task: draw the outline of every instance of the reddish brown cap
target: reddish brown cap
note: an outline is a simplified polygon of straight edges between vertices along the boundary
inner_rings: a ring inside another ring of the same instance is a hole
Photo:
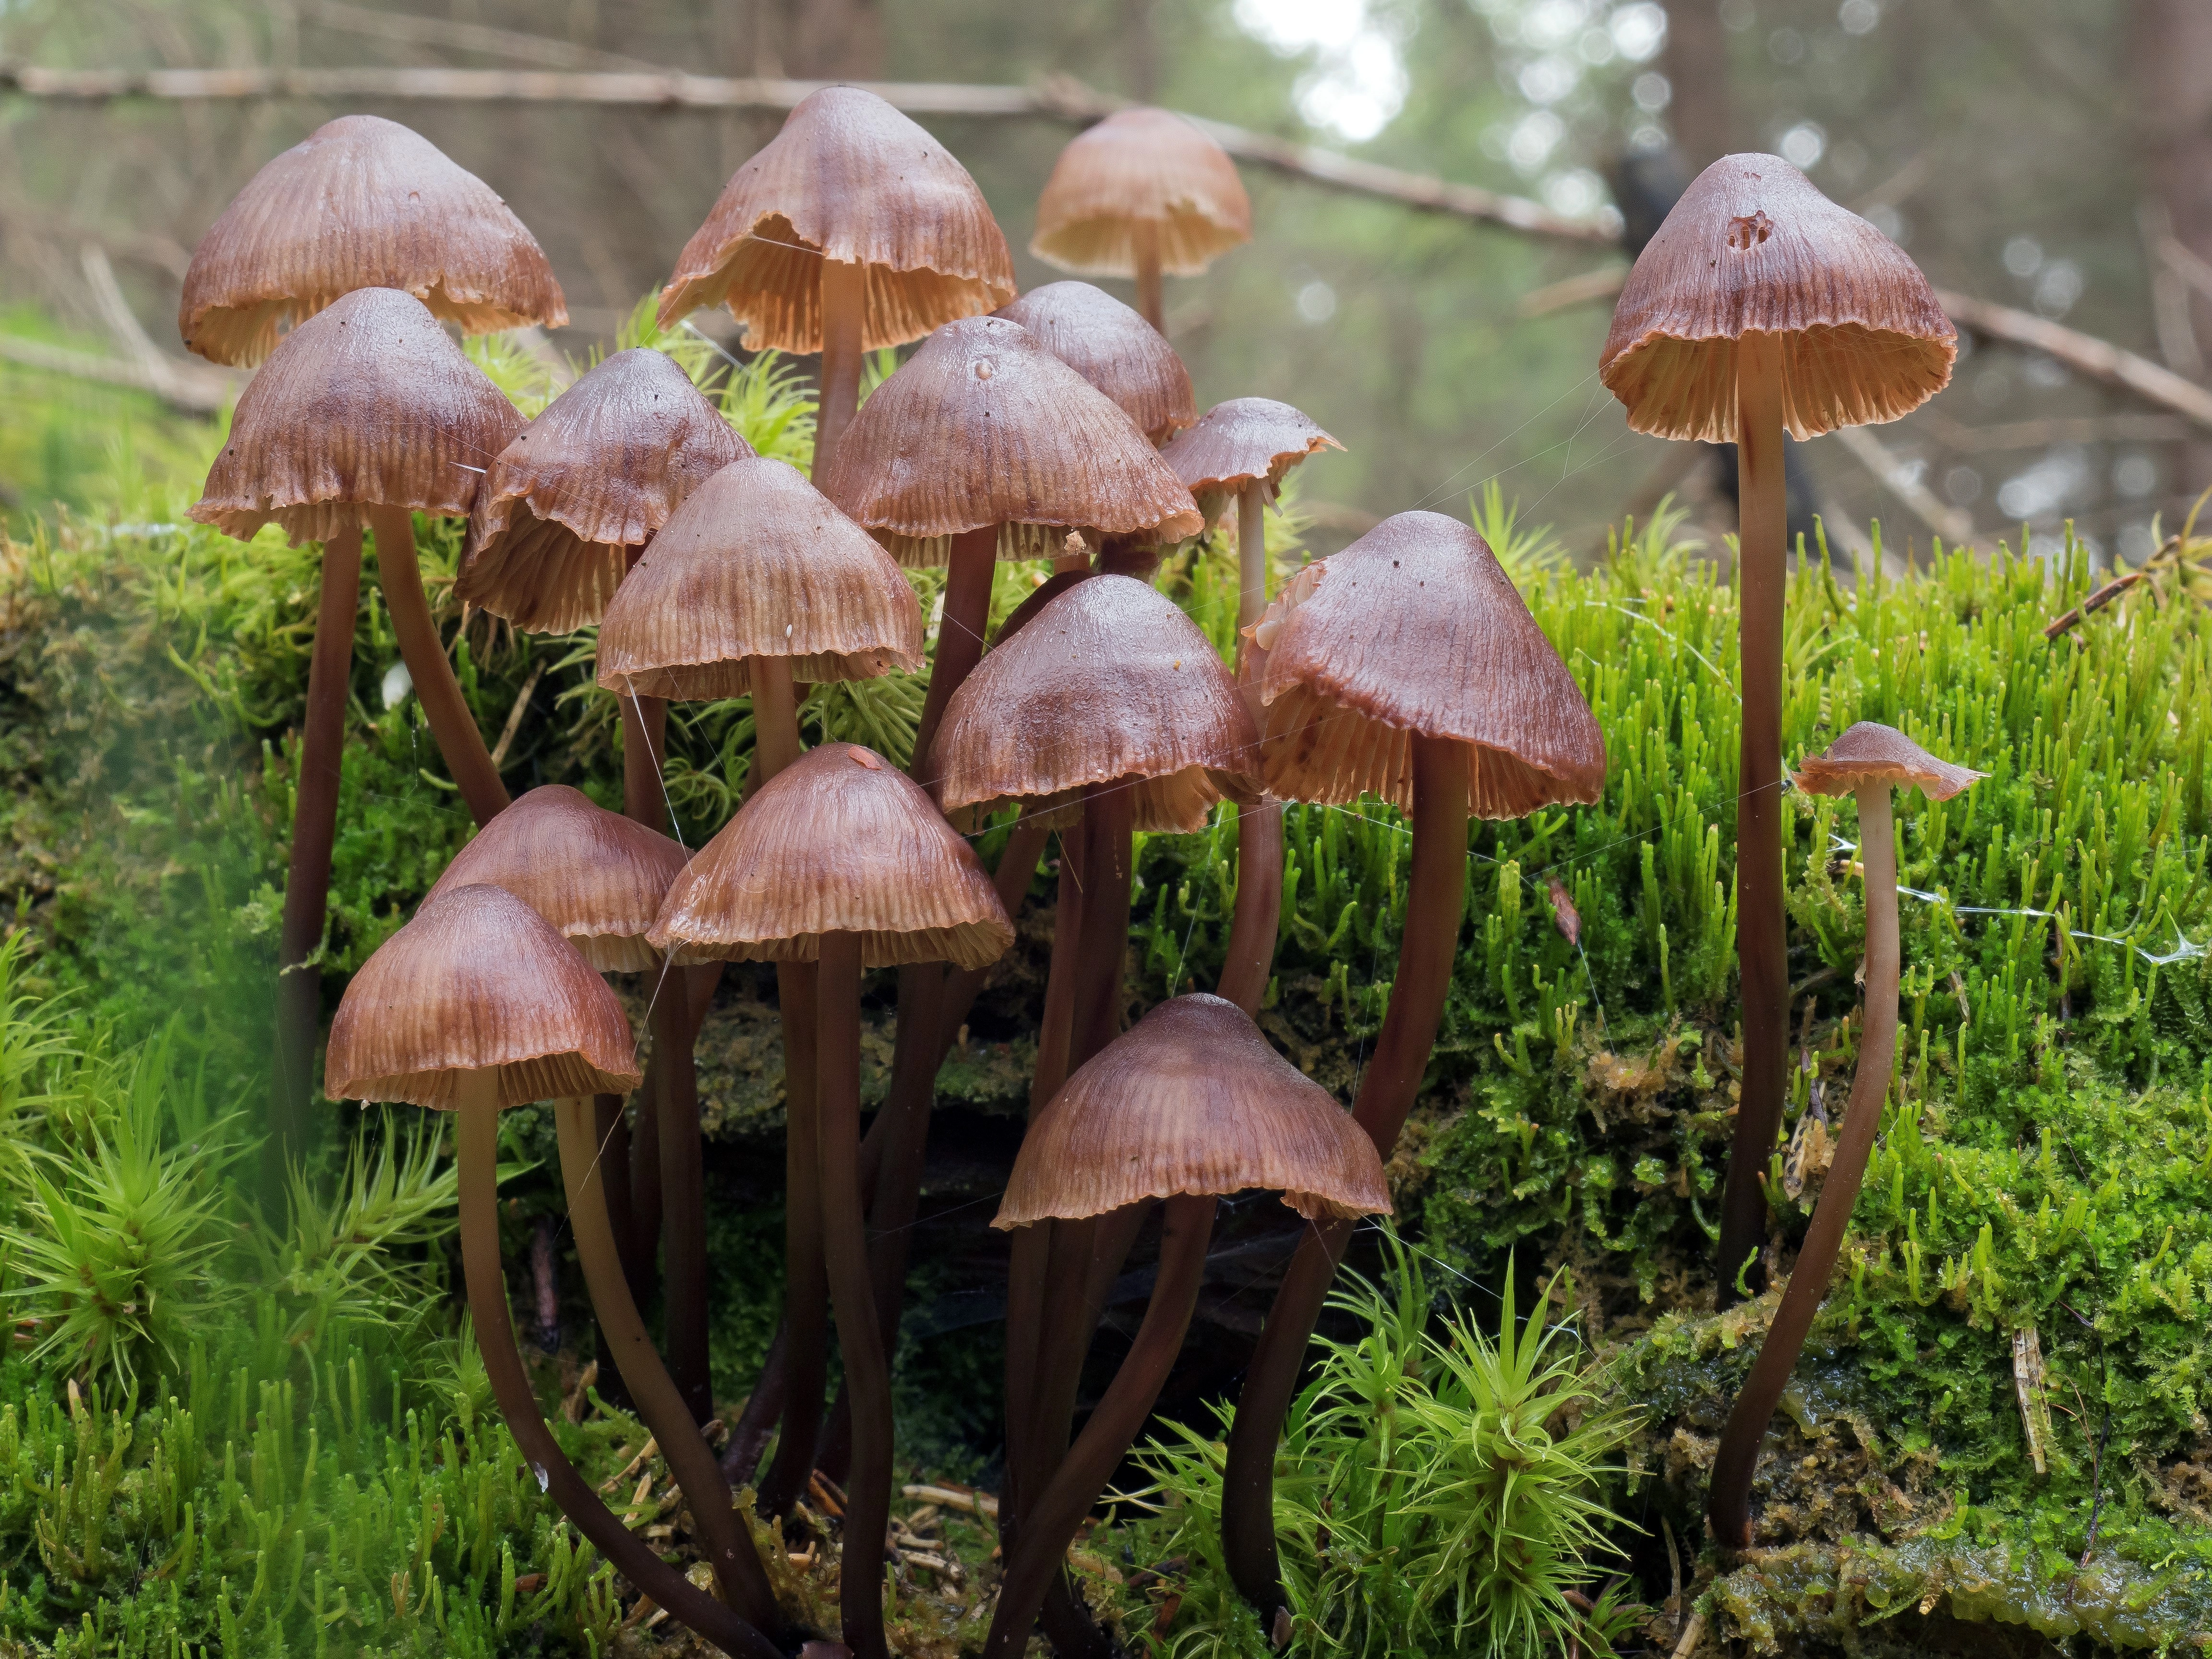
[[[1628,276],[1600,359],[1601,380],[1625,405],[1632,428],[1669,438],[1733,442],[1736,437],[1736,352],[1741,337],[1755,333],[1782,336],[1784,425],[1801,441],[1846,426],[1896,420],[1948,385],[1956,349],[1956,331],[1913,261],[1871,225],[1827,199],[1789,162],[1771,155],[1728,155],[1706,168],[1677,203]]]
[[[229,439],[210,470],[203,498],[190,509],[191,517],[245,540],[271,522],[281,525],[295,544],[324,539],[362,522],[362,508],[378,505],[449,515],[469,512],[484,470],[524,424],[521,416],[453,342],[420,301],[390,289],[363,289],[344,295],[289,334],[245,389],[234,416]]]
[[[823,258],[867,266],[864,346],[872,350],[917,338],[948,321],[991,310],[1017,292],[1009,250],[981,193],[962,165],[927,131],[879,97],[857,88],[832,86],[810,94],[793,110],[776,137],[733,174],[706,221],[686,245],[659,303],[663,327],[702,307],[726,304],[745,327],[748,347],[805,352],[821,350],[820,283]]]
[[[812,683],[872,678],[896,668],[917,672],[924,666],[921,612],[912,586],[884,550],[785,461],[748,457],[719,471],[672,516],[607,608],[598,646],[598,684],[621,693],[679,700],[717,699],[749,694],[751,657],[787,657],[794,680]]]
[[[1867,784],[1921,788],[1931,800],[1952,799],[1987,775],[1938,759],[1894,728],[1874,722],[1860,721],[1850,726],[1833,742],[1824,754],[1802,759],[1794,779],[1797,787],[1816,794],[1838,795],[1850,793]]]
[[[1158,226],[1161,270],[1170,274],[1197,275],[1218,255],[1252,239],[1250,204],[1234,163],[1217,143],[1186,117],[1154,107],[1119,111],[1078,136],[1061,151],[1038,203],[1031,252],[1057,267],[1085,275],[1133,276],[1137,269],[1134,229],[1145,221]]]
[[[858,933],[866,968],[942,960],[971,970],[994,962],[1013,939],[1012,924],[969,845],[951,829],[917,784],[864,747],[833,742],[810,751],[763,785],[673,883],[649,939],[680,965],[716,960],[803,961],[817,959],[823,933]]]
[[[400,1102],[451,1109],[465,1074],[496,1072],[500,1106],[601,1093],[626,1093],[641,1081],[629,1024],[612,991],[574,947],[529,904],[500,886],[478,884],[450,888],[426,899],[414,918],[378,948],[349,983],[331,1029],[324,1087],[330,1097]]]
[[[1024,558],[1056,552],[1068,528],[1093,528],[1109,534],[1152,531],[1170,542],[1198,532],[1196,503],[1127,414],[1007,318],[980,316],[944,325],[862,405],[841,443],[822,489],[844,512],[876,534],[904,565],[943,564],[955,533],[1000,525],[1000,557]]]
[[[1474,746],[1471,810],[1483,818],[1518,817],[1552,804],[1595,802],[1603,790],[1607,759],[1603,738],[1580,690],[1480,536],[1466,524],[1432,512],[1393,515],[1340,552],[1302,571],[1252,631],[1266,660],[1255,670],[1265,705],[1261,773],[1268,792],[1282,798],[1342,805],[1370,792],[1411,811],[1411,735],[1456,738]]]
[[[387,288],[407,291],[467,333],[495,332],[533,325],[560,327],[568,320],[561,289],[538,244],[495,192],[414,131],[382,118],[357,114],[333,120],[262,167],[200,240],[184,281],[178,325],[189,349],[222,364],[251,365],[269,356],[281,333],[356,289]]]
[[[1194,496],[1209,526],[1218,518],[1229,497],[1249,483],[1262,481],[1272,501],[1284,476],[1309,456],[1324,448],[1343,449],[1341,444],[1296,408],[1275,400],[1255,397],[1234,399],[1213,406],[1191,429],[1176,436],[1162,453]]]
[[[605,810],[573,787],[547,784],[524,793],[491,820],[449,864],[427,897],[460,887],[482,884],[501,887],[521,898],[574,943],[592,966],[602,971],[641,971],[658,966],[661,957],[643,941],[671,883],[684,866],[686,854],[674,841],[623,816]]]
[[[1223,998],[1197,993],[1163,1002],[1077,1071],[1034,1121],[1023,1142],[994,1227],[1010,1230],[1048,1218],[1085,1218],[1146,1200],[1182,1194],[1226,1195],[1253,1189],[1283,1191],[1285,1202],[1310,1219],[1389,1213],[1391,1206],[1383,1170],[1373,1142],[1328,1092],[1275,1053],[1250,1018]]]
[[[1124,575],[1096,575],[1069,586],[989,653],[952,696],[932,752],[946,809],[1014,799],[1057,805],[1086,787],[1126,779],[1134,792],[1134,828],[1188,832],[1200,829],[1223,792],[1209,771],[1250,771],[1257,735],[1242,696],[1203,633],[1170,600],[1148,584]]]
[[[479,489],[455,594],[526,631],[567,632],[599,620],[635,549],[647,542],[688,495],[722,466],[753,453],[673,360],[658,350],[633,348],[604,360],[565,390],[501,452]]]
[[[1036,289],[1004,306],[994,314],[1020,323],[1046,349],[1124,410],[1157,446],[1197,420],[1194,396],[1187,368],[1168,342],[1140,313],[1089,283],[1066,280]]]

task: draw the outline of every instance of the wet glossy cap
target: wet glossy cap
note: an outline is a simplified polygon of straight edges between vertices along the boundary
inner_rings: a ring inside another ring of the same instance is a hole
[[[1153,443],[1160,444],[1198,419],[1188,370],[1168,342],[1140,313],[1090,283],[1066,280],[1040,287],[1000,307],[995,313],[1024,325],[1040,343],[1127,412]]]
[[[1860,721],[1845,730],[1823,754],[1802,760],[1794,779],[1798,787],[1816,794],[1836,795],[1852,793],[1866,784],[1921,788],[1931,800],[1944,800],[1954,797],[1988,775],[1937,759],[1899,731],[1875,722]]]
[[[1262,482],[1272,501],[1289,470],[1324,448],[1342,449],[1343,445],[1292,405],[1257,397],[1233,399],[1213,406],[1196,424],[1167,445],[1163,456],[1193,493],[1209,528],[1218,518],[1231,497],[1249,483]]]
[[[1133,276],[1137,272],[1136,227],[1144,222],[1157,226],[1162,271],[1195,276],[1220,254],[1252,239],[1250,203],[1233,161],[1216,142],[1186,117],[1155,107],[1119,111],[1073,138],[1060,155],[1038,203],[1031,252],[1057,267],[1083,275]]]

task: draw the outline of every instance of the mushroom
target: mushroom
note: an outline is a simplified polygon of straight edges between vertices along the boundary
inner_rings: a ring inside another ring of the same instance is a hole
[[[679,962],[722,959],[818,963],[817,1107],[823,1245],[854,1426],[840,1595],[845,1640],[862,1659],[884,1659],[880,1562],[889,1521],[892,1442],[889,1367],[872,1290],[860,1171],[860,986],[864,969],[913,962],[944,962],[978,969],[1001,955],[1013,937],[1005,910],[969,847],[945,821],[920,787],[866,747],[832,743],[812,750],[766,783],[672,884],[650,939]]]
[[[1161,334],[1138,313],[1090,283],[1064,280],[1039,287],[1000,307],[994,314],[1022,325],[1042,345],[1125,410],[1155,446],[1163,445],[1198,419],[1190,376],[1181,359]]]
[[[246,367],[267,358],[282,333],[356,289],[390,288],[409,293],[470,335],[568,324],[562,294],[540,246],[495,191],[406,126],[373,115],[335,118],[263,167],[210,227],[194,252],[183,282],[178,326],[188,349],[220,364]]]
[[[570,1464],[543,1418],[514,1338],[500,1250],[497,1200],[498,1116],[501,1108],[547,1098],[563,1101],[569,1116],[581,1114],[581,1098],[638,1084],[629,1024],[613,994],[574,946],[524,901],[496,885],[454,886],[426,901],[414,918],[376,950],[349,984],[332,1025],[325,1066],[332,1097],[408,1103],[457,1112],[460,1227],[465,1281],[477,1340],[501,1413],[544,1491],[614,1567],[672,1614],[732,1655],[777,1659],[779,1650],[762,1632],[780,1623],[766,1579],[725,1585],[737,1598],[727,1606],[695,1587],[623,1525]]]
[[[1340,552],[1300,572],[1252,631],[1253,672],[1265,705],[1261,771],[1267,793],[1282,799],[1344,805],[1371,793],[1410,815],[1412,840],[1405,927],[1386,1016],[1362,1079],[1353,1115],[1387,1160],[1418,1093],[1443,1011],[1465,902],[1468,817],[1520,817],[1549,805],[1597,801],[1606,777],[1604,739],[1577,684],[1481,537],[1464,523],[1431,512],[1394,515]],[[1233,1579],[1267,1623],[1281,1603],[1273,1532],[1273,1471],[1278,1440],[1310,1333],[1349,1236],[1346,1227],[1326,1224],[1306,1233],[1279,1291],[1247,1376],[1230,1439],[1224,1494],[1224,1547]]]
[[[1742,714],[1737,805],[1737,858],[1744,1063],[1723,1207],[1717,1262],[1722,1307],[1734,1299],[1739,1270],[1764,1287],[1757,1257],[1768,1212],[1761,1182],[1779,1127],[1786,1085],[1788,1009],[1780,738],[1786,563],[1783,433],[1804,440],[1843,427],[1901,417],[1948,383],[1957,333],[1912,260],[1869,223],[1830,202],[1785,160],[1755,154],[1725,156],[1705,170],[1669,213],[1628,276],[1600,359],[1600,378],[1626,407],[1631,428],[1669,438],[1737,443],[1740,469],[1739,584]]]
[[[1160,1260],[1153,1293],[1128,1355],[1056,1471],[1024,1504],[984,1651],[987,1659],[1013,1659],[1021,1653],[1066,1550],[1146,1419],[1179,1351],[1200,1289],[1217,1199],[1250,1189],[1281,1190],[1284,1202],[1310,1221],[1340,1224],[1392,1208],[1376,1148],[1326,1091],[1275,1053],[1249,1016],[1224,1000],[1198,993],[1164,1002],[1074,1073],[1033,1124],[1018,1155],[994,1227],[1033,1231],[1037,1223],[1140,1213],[1152,1200],[1164,1200]]]
[[[1860,825],[1860,858],[1865,902],[1864,1018],[1849,1102],[1833,1158],[1791,1274],[1757,1357],[1735,1401],[1716,1453],[1709,1492],[1708,1517],[1717,1540],[1739,1548],[1751,1543],[1750,1492],[1757,1457],[1771,1414],[1787,1386],[1815,1314],[1826,1292],[1881,1121],[1895,1054],[1900,963],[1891,791],[1915,787],[1938,802],[1956,796],[1985,775],[1938,759],[1891,726],[1861,720],[1844,732],[1824,754],[1802,761],[1795,780],[1798,787],[1820,795],[1856,794]]]
[[[1050,264],[1077,274],[1134,277],[1142,315],[1164,334],[1161,274],[1198,275],[1218,255],[1252,239],[1250,204],[1234,163],[1217,143],[1189,118],[1167,110],[1141,107],[1119,111],[1079,135],[1062,149],[1039,199],[1030,252]]]
[[[705,222],[686,245],[659,303],[659,325],[667,328],[695,308],[724,303],[744,326],[749,348],[823,354],[813,474],[825,478],[856,410],[863,353],[907,343],[951,320],[992,310],[1017,292],[1009,250],[981,193],[962,165],[923,129],[872,92],[836,85],[812,92],[793,110],[775,138],[735,172]]]

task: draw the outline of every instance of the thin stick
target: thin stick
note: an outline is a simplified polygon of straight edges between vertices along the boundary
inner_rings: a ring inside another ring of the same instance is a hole
[[[820,289],[822,343],[821,380],[812,477],[817,483],[826,477],[843,434],[856,411],[864,355],[863,345],[866,298],[866,266],[825,258],[821,263]]]

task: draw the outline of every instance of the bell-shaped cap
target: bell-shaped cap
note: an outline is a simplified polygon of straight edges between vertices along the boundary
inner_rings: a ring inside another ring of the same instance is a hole
[[[873,93],[833,85],[810,94],[793,109],[777,136],[733,174],[703,224],[685,246],[658,307],[663,327],[700,307],[724,303],[745,326],[748,347],[806,353],[822,349],[821,288],[823,259],[866,266],[863,346],[872,350],[918,338],[946,322],[991,310],[1017,292],[1010,252],[981,191],[960,162],[923,129]]]
[[[671,883],[685,865],[685,853],[674,841],[628,817],[600,807],[574,787],[547,784],[527,792],[490,820],[449,864],[430,890],[429,898],[459,887],[483,884],[501,887],[520,897],[575,944],[591,966],[601,971],[640,971],[659,966],[661,957],[644,941]]]
[[[406,291],[467,333],[495,332],[530,325],[562,326],[568,319],[562,291],[538,242],[495,191],[410,129],[376,116],[353,115],[332,120],[264,167],[220,216],[197,247],[184,280],[178,326],[188,349],[218,363],[246,366],[265,359],[287,326],[294,326],[356,289],[386,288]]]
[[[454,593],[526,631],[564,633],[599,621],[636,550],[658,532],[684,498],[721,467],[753,453],[673,360],[657,349],[631,349],[607,357],[562,392],[501,452],[480,487]]]
[[[1987,775],[1936,758],[1896,729],[1875,722],[1860,721],[1851,726],[1821,754],[1802,759],[1794,778],[1797,787],[1814,794],[1836,795],[1852,793],[1866,784],[1920,788],[1931,800],[1950,799]]]
[[[326,1054],[325,1091],[331,1097],[398,1102],[451,1109],[463,1075],[495,1072],[500,1106],[601,1093],[625,1094],[641,1081],[629,1023],[611,989],[570,942],[526,902],[499,885],[453,887],[426,899],[413,919],[378,948],[349,983],[333,1022]]]
[[[1164,337],[1139,313],[1091,284],[1065,280],[1037,288],[1002,307],[994,314],[1019,323],[1047,349],[1125,410],[1156,446],[1197,420],[1194,391],[1186,366]]]
[[[838,448],[822,489],[846,514],[876,534],[904,565],[943,564],[954,534],[998,524],[1001,559],[1054,554],[1069,529],[1089,528],[1114,535],[1150,531],[1171,542],[1198,532],[1196,503],[1128,415],[1012,320],[980,316],[944,325],[862,404]]]
[[[1031,252],[1056,267],[1085,275],[1133,276],[1137,270],[1137,228],[1141,223],[1156,227],[1162,271],[1179,275],[1198,275],[1218,256],[1252,238],[1250,203],[1234,163],[1216,142],[1185,116],[1154,107],[1119,111],[1079,135],[1062,149],[1038,203]]]
[[[1224,793],[1213,774],[1251,771],[1257,734],[1243,696],[1204,634],[1175,604],[1147,582],[1103,574],[1074,583],[988,653],[951,698],[932,755],[946,809],[1018,799],[1071,818],[1072,797],[1087,787],[1120,782],[1134,793],[1133,822],[1138,830],[1194,831]]]
[[[267,524],[279,523],[295,544],[323,540],[362,522],[364,508],[381,506],[447,515],[470,512],[484,469],[524,425],[522,416],[454,343],[422,302],[392,289],[362,289],[342,296],[287,335],[240,395],[228,438],[190,516],[244,540]]]
[[[1163,451],[1164,457],[1193,494],[1209,527],[1220,515],[1229,499],[1249,483],[1261,482],[1273,501],[1285,474],[1308,457],[1325,448],[1342,449],[1343,446],[1299,410],[1273,399],[1249,396],[1215,404],[1192,428],[1177,435]]]
[[[1267,791],[1279,798],[1342,805],[1370,792],[1412,810],[1412,735],[1456,739],[1474,746],[1470,809],[1481,818],[1520,817],[1551,804],[1595,802],[1603,788],[1607,760],[1603,738],[1579,688],[1481,537],[1465,523],[1432,512],[1395,514],[1341,551],[1302,571],[1253,629],[1254,644],[1267,654],[1255,671],[1265,705],[1261,773]]]
[[[696,855],[672,886],[649,939],[680,965],[717,960],[805,961],[817,959],[824,933],[858,933],[865,968],[941,960],[969,970],[989,964],[1012,942],[1012,925],[971,848],[946,822],[918,785],[866,747],[834,742],[810,751],[759,788],[727,826]]]
[[[1665,437],[1727,443],[1735,441],[1737,344],[1747,333],[1782,337],[1784,426],[1801,441],[1846,426],[1891,421],[1909,412],[1948,385],[1956,350],[1956,331],[1913,261],[1872,225],[1830,201],[1795,167],[1777,155],[1727,155],[1705,169],[1677,203],[1630,271],[1599,361],[1601,382],[1625,404],[1631,428]]]
[[[787,462],[748,457],[720,470],[673,514],[610,604],[598,639],[598,683],[620,694],[704,701],[749,694],[751,657],[788,658],[793,679],[805,684],[856,679],[923,667],[922,619],[915,592],[888,554]]]
[[[1084,1219],[1149,1199],[1273,1190],[1308,1219],[1387,1213],[1392,1209],[1383,1170],[1373,1142],[1330,1094],[1277,1054],[1247,1014],[1220,997],[1196,993],[1161,1003],[1078,1070],[1036,1117],[1025,1135],[994,1227],[1009,1230],[1049,1218]]]

